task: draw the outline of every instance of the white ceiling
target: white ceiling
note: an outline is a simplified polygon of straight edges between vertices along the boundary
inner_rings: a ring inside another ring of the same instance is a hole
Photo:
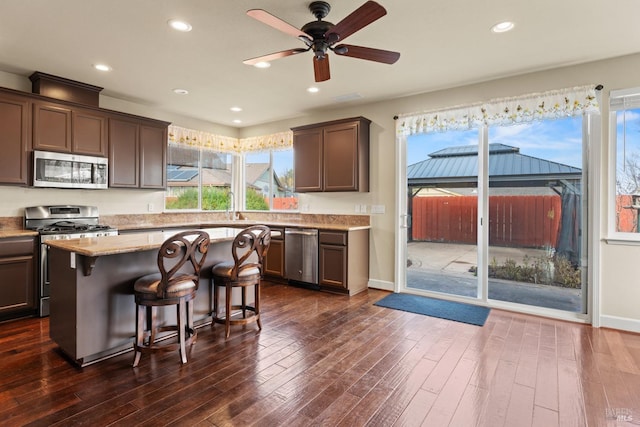
[[[246,59],[282,50],[304,46],[300,41],[246,16],[247,9],[262,8],[297,27],[315,19],[308,10],[310,0],[0,0],[0,70],[27,76],[38,71],[104,87],[102,94],[132,101],[155,108],[229,126],[243,127],[297,116],[305,112],[346,104],[365,103],[529,72],[623,55],[640,51],[640,0],[430,0],[379,0],[389,14],[347,38],[346,43],[401,52],[401,57],[395,65],[388,65],[346,57],[330,56],[332,78],[328,82],[314,83],[311,52],[276,60],[269,69],[261,70],[241,63]],[[363,4],[364,0],[333,0],[331,12],[325,20],[336,23]],[[167,20],[178,17],[193,24],[193,32],[180,33],[168,27]],[[516,22],[515,31],[499,35],[490,32],[491,25],[504,20]],[[101,61],[114,67],[110,73],[99,73],[91,67]],[[189,89],[189,95],[178,96],[171,91],[175,88]],[[310,94],[305,89],[313,85],[319,86],[320,93]],[[230,112],[232,106],[243,107],[242,113]],[[242,119],[242,124],[233,124],[233,119]]]

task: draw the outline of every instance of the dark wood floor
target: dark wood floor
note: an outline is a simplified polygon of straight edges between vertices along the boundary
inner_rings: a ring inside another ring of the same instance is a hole
[[[640,335],[494,310],[483,328],[374,306],[387,293],[374,290],[350,297],[267,283],[263,287],[263,331],[257,334],[254,326],[233,328],[231,338],[225,341],[222,326],[201,328],[187,365],[181,366],[176,352],[144,356],[138,368],[131,368],[132,352],[83,368],[74,367],[61,356],[48,336],[48,319],[24,319],[0,324],[0,421],[1,425],[92,425],[277,426],[358,426],[362,425],[381,426],[594,426],[640,424]]]

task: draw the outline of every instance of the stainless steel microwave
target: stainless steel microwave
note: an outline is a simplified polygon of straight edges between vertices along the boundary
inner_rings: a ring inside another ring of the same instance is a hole
[[[107,158],[34,150],[33,187],[79,188],[90,189],[104,189],[108,188],[108,160]]]

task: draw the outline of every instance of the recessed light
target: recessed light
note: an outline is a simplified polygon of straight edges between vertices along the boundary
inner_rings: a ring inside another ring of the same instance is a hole
[[[311,87],[307,88],[307,90],[309,93],[315,93],[319,92],[319,88],[317,87]]]
[[[513,22],[508,21],[504,21],[496,24],[491,28],[491,31],[495,33],[501,33],[509,31],[513,29],[515,25]]]
[[[242,108],[241,107],[233,106],[235,107],[231,107],[230,110],[234,112],[241,112],[242,110]]]
[[[173,19],[168,21],[168,24],[174,29],[178,31],[184,32],[188,32],[192,30],[192,26],[188,23],[184,21]]]
[[[173,92],[180,95],[185,95],[189,93],[188,90],[184,89],[176,88],[177,89],[173,89]]]
[[[263,62],[259,62],[255,64],[254,63],[254,67],[259,68],[268,68],[272,65],[271,64],[270,62],[261,61]]]
[[[239,119],[235,119],[234,121],[233,119],[233,123],[239,124],[243,122]]]
[[[103,64],[94,64],[93,66],[96,70],[103,71],[111,71],[112,69],[109,65]]]

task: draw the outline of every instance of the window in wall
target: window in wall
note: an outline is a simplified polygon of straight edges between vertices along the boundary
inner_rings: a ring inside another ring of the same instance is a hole
[[[611,161],[610,166],[612,187],[610,191],[612,198],[610,205],[613,211],[609,213],[611,218],[609,230],[611,235],[633,240],[640,240],[639,218],[640,214],[640,88],[630,89],[631,90],[612,91],[610,97],[610,129],[611,133],[610,142],[611,150],[610,155]]]
[[[245,153],[245,209],[262,211],[269,210],[298,210],[298,195],[294,192],[293,177],[293,149],[265,152]]]
[[[232,171],[232,155],[199,148],[175,144],[169,144],[167,152],[167,189],[165,197],[165,210],[225,210],[229,208]]]

